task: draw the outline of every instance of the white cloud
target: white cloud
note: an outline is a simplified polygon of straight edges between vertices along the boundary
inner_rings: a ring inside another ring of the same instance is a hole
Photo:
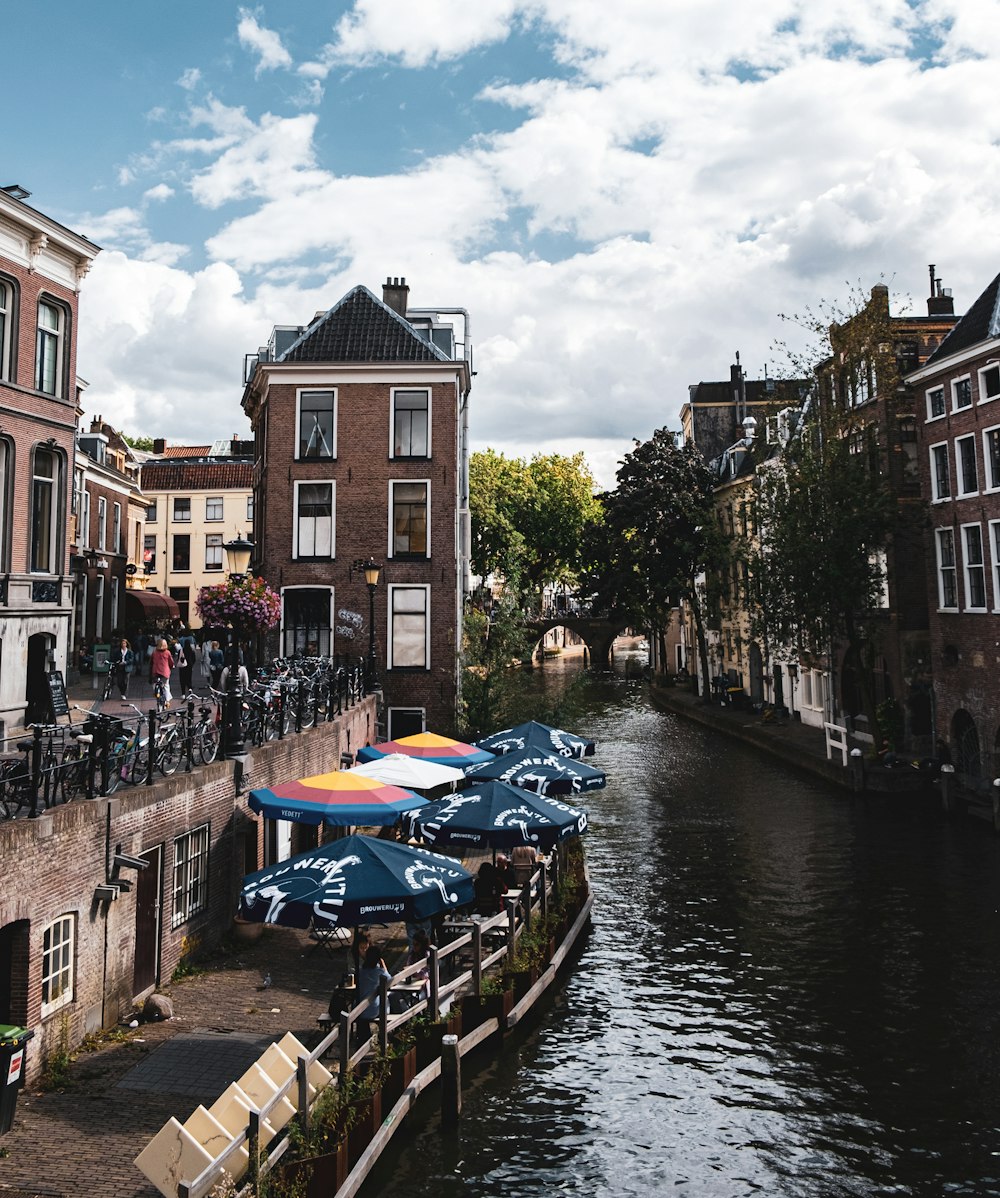
[[[196,68],[187,68],[177,80],[177,84],[182,88],[188,91],[192,91],[198,86],[201,81],[201,71]]]
[[[241,7],[237,33],[240,43],[258,56],[256,71],[258,76],[265,71],[289,67],[293,64],[291,56],[282,43],[280,36],[272,30],[262,27],[250,10]]]
[[[153,187],[146,190],[143,195],[144,200],[151,201],[163,201],[170,198],[175,195],[175,190],[165,183],[160,183]]]

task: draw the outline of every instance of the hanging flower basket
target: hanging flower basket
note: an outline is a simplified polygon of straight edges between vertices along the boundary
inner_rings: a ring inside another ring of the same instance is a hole
[[[225,627],[230,625],[243,631],[267,632],[279,623],[281,610],[280,596],[268,586],[263,578],[251,577],[246,579],[228,580],[224,585],[200,587],[196,600],[196,608],[205,626]]]

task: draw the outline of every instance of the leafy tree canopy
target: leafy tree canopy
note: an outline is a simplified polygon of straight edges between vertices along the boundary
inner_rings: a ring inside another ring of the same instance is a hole
[[[470,461],[470,501],[472,528],[472,568],[481,579],[495,573],[509,580],[519,576],[527,589],[537,591],[547,583],[572,580],[580,568],[582,532],[588,523],[599,518],[600,505],[594,494],[595,484],[582,452],[569,457],[557,454],[537,455],[527,462],[490,451],[473,454]]]
[[[122,432],[122,437],[125,442],[134,449],[146,452],[152,452],[154,441],[152,437],[127,434]]]

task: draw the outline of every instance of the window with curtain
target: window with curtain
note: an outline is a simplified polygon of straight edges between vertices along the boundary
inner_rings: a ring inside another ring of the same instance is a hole
[[[392,557],[426,557],[428,552],[428,502],[429,484],[425,482],[396,481],[392,483]]]
[[[293,553],[296,558],[332,558],[334,554],[334,484],[330,482],[300,482],[295,485],[295,516]]]
[[[30,570],[37,573],[57,573],[56,549],[58,536],[56,520],[58,505],[57,501],[59,477],[57,456],[53,451],[38,447],[33,454],[31,526]]]

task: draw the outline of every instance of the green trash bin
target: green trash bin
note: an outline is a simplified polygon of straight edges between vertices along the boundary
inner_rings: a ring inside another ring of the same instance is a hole
[[[32,1031],[17,1026],[0,1024],[0,1135],[8,1133],[12,1128],[16,1109],[18,1092],[23,1086],[25,1071],[26,1043],[35,1035]]]

